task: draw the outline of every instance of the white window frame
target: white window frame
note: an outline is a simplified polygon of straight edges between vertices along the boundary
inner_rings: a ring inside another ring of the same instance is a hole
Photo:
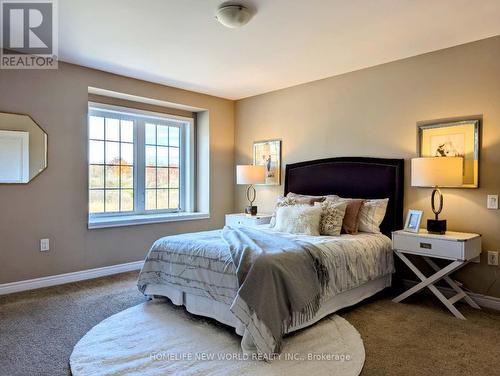
[[[134,212],[88,213],[88,228],[114,227],[147,223],[153,223],[208,218],[207,214],[195,213],[195,142],[194,119],[186,117],[105,104],[89,102],[87,120],[91,116],[104,116],[111,114],[115,118],[134,121]],[[179,179],[180,209],[145,210],[145,124],[148,120],[156,124],[178,122],[180,130]],[[87,122],[87,146],[89,142],[89,128]],[[87,192],[90,193],[89,181],[87,177]],[[87,165],[90,165],[89,156],[87,152]]]

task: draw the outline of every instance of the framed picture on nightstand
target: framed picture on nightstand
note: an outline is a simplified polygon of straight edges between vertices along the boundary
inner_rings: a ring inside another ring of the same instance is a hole
[[[410,209],[408,212],[405,223],[404,231],[419,233],[420,226],[423,214],[423,211]]]

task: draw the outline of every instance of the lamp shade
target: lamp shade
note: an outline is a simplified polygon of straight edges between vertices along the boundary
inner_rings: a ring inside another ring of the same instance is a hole
[[[429,157],[427,158],[415,158],[411,160],[411,185],[418,187],[432,187],[439,186],[444,187],[461,186],[463,182],[463,157]]]
[[[265,166],[249,165],[236,165],[237,184],[261,184],[265,183],[266,177],[266,171]]]

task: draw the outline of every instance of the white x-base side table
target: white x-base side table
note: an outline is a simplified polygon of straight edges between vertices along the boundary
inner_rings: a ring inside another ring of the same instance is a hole
[[[453,304],[463,299],[473,308],[480,309],[476,302],[448,276],[479,256],[481,252],[481,236],[477,234],[449,232],[443,235],[433,234],[421,230],[418,234],[401,230],[392,233],[393,250],[396,254],[417,276],[422,281],[397,297],[393,301],[398,303],[419,291],[427,287],[457,318],[465,320],[465,318]],[[427,277],[409,260],[406,254],[420,255],[435,272],[432,276]],[[443,279],[457,294],[448,299],[435,287],[435,283]],[[452,260],[450,264],[441,269],[431,258],[438,258]]]

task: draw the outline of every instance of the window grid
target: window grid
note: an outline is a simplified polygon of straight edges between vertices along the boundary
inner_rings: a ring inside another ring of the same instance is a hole
[[[164,124],[152,123],[147,122],[145,129],[145,134],[147,131],[147,125],[154,126],[154,143],[145,142],[145,152],[147,152],[147,147],[154,147],[155,157],[154,165],[150,165],[146,162],[145,186],[146,200],[145,205],[147,211],[162,210],[179,210],[180,204],[180,164],[176,167],[172,167],[170,159],[171,153],[171,149],[177,149],[177,154],[180,159],[180,130],[176,126]],[[166,148],[167,154],[167,162],[166,166],[160,166],[158,160],[158,147]],[[154,189],[147,186],[147,168],[154,168],[155,178]],[[158,188],[159,182],[158,177],[158,173],[160,170],[166,172],[167,180],[166,188]],[[167,145],[159,144],[159,132],[161,126],[167,128]],[[164,207],[158,208],[158,195],[159,191],[166,192],[167,205]],[[172,171],[176,171],[178,176],[178,187],[172,188],[170,179]],[[148,209],[147,196],[148,192],[154,191],[154,208]],[[177,146],[172,145],[170,134],[173,129],[177,129],[176,133],[177,137]],[[171,206],[171,195],[174,190],[175,192],[177,204],[176,208]]]
[[[94,188],[89,188],[89,192],[96,191],[103,191],[103,210],[92,212],[95,213],[108,213],[133,212],[135,208],[134,192],[136,188],[134,184],[134,160],[132,160],[132,164],[126,164],[122,159],[122,145],[132,145],[132,149],[134,146],[134,142],[122,141],[122,123],[124,120],[119,118],[102,116],[93,116],[95,117],[103,119],[103,138],[101,139],[89,137],[89,141],[103,142],[103,163],[90,163],[89,166],[103,166],[103,180],[102,187]],[[107,163],[107,144],[109,143],[118,144],[118,159],[117,163]],[[107,122],[110,120],[114,120],[118,121],[118,140],[108,140],[107,133]],[[117,187],[107,187],[107,183],[108,167],[118,167],[118,183]],[[107,211],[107,204],[108,192],[116,192],[118,193],[118,210]],[[122,177],[123,167],[127,167],[132,169],[132,187],[123,188],[122,183]],[[127,210],[123,210],[122,195],[123,190],[132,191],[132,208]],[[132,127],[135,127],[134,121],[128,120],[132,122]]]

